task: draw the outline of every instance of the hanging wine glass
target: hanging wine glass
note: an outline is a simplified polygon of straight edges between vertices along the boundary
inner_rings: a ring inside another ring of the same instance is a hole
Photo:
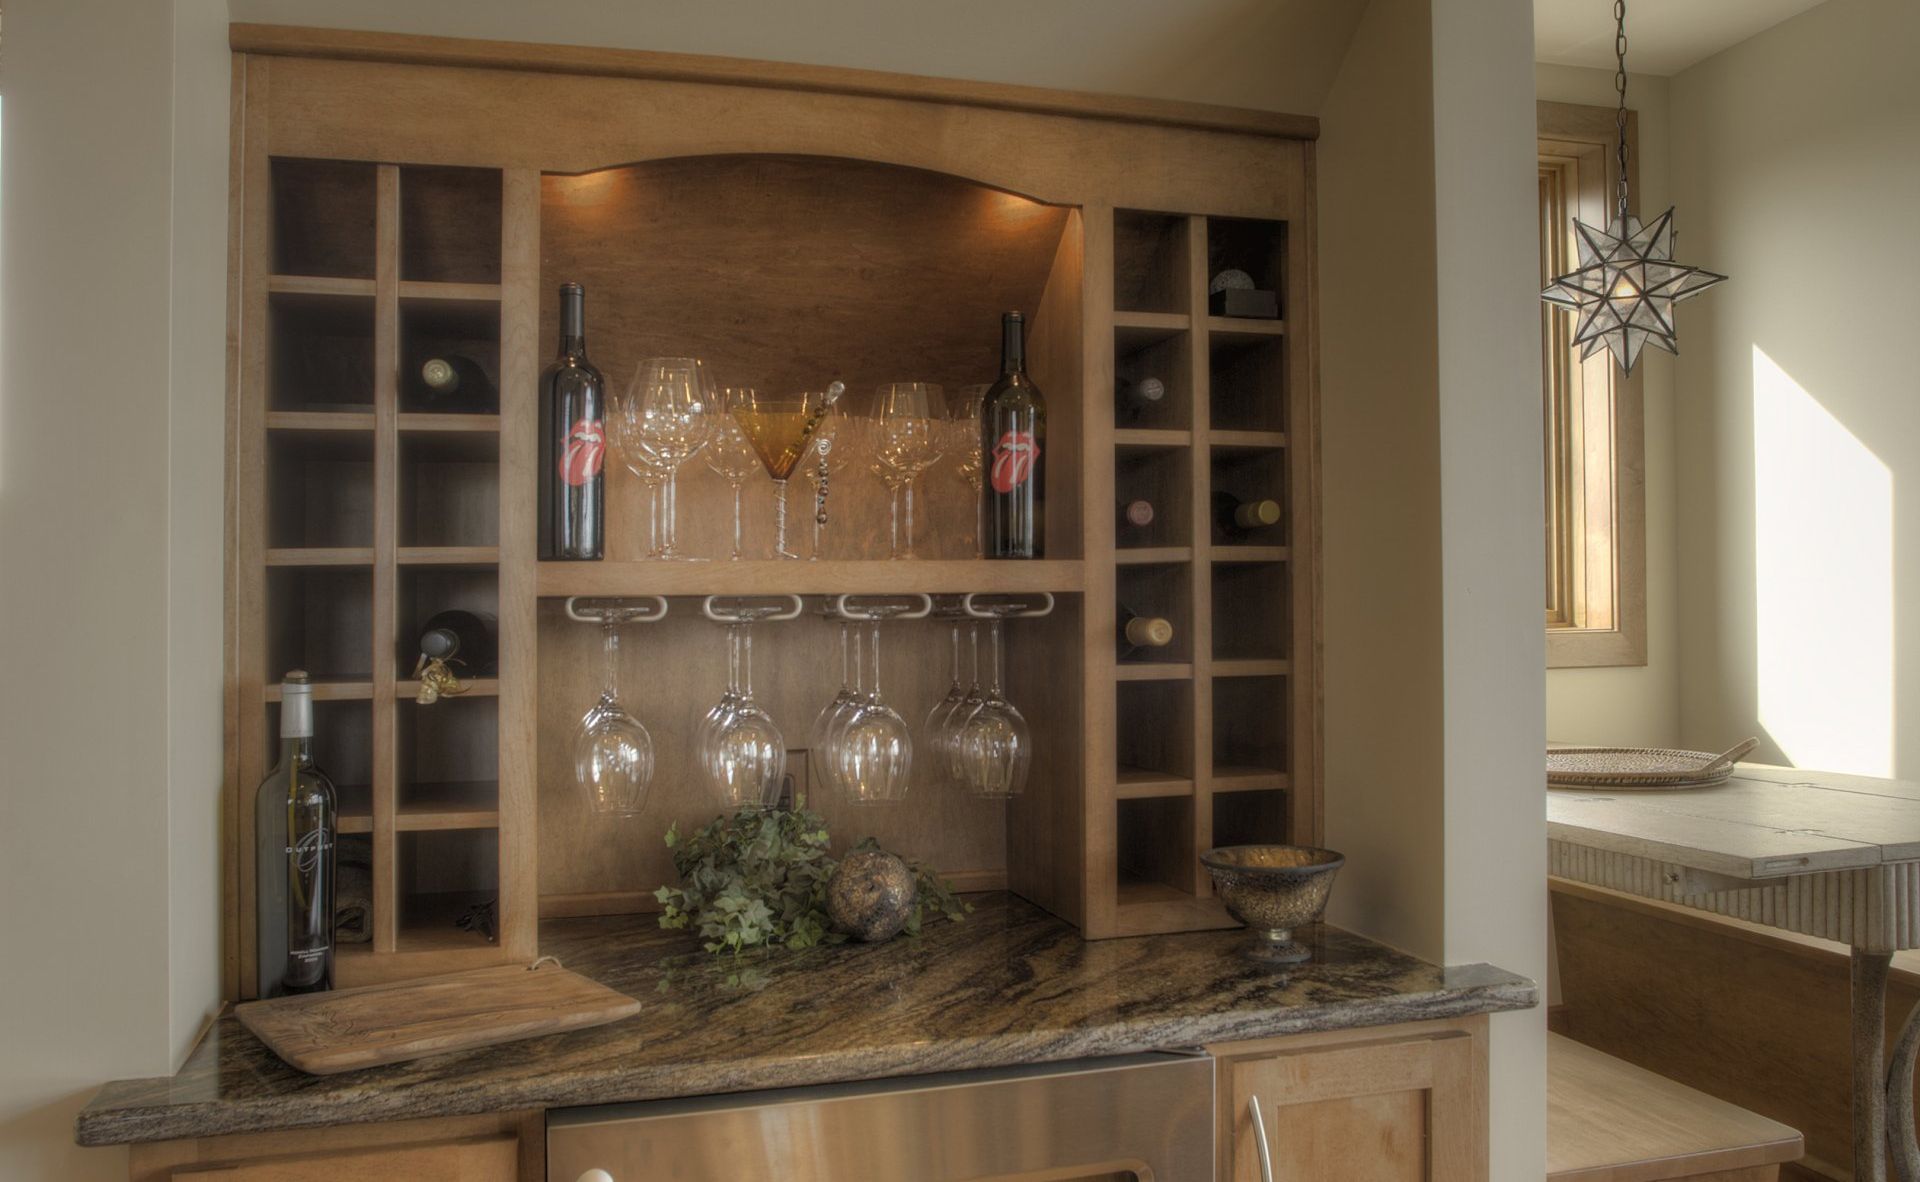
[[[982,798],[1006,798],[1021,794],[1026,786],[1033,754],[1030,730],[1024,717],[1002,693],[1003,663],[1003,621],[997,618],[989,622],[990,676],[986,697],[961,726],[955,743],[968,791]]]
[[[796,618],[802,608],[798,596],[784,596],[785,604],[731,603],[722,606],[718,597],[708,597],[703,607],[704,615],[728,626],[736,685],[730,687],[731,709],[710,711],[715,723],[703,734],[698,751],[702,769],[728,809],[769,809],[777,806],[786,770],[786,746],[783,734],[770,715],[754,701],[751,678],[752,626],[756,620]]]
[[[648,730],[622,706],[618,698],[619,624],[625,620],[656,619],[665,614],[665,602],[656,600],[657,614],[651,616],[609,608],[596,614],[603,629],[603,693],[583,717],[572,742],[576,778],[584,790],[591,810],[603,815],[634,815],[640,811],[655,771],[655,748]],[[575,613],[570,601],[568,614],[579,621],[596,618]]]
[[[971,491],[974,521],[975,558],[984,557],[984,441],[982,431],[982,417],[986,396],[991,387],[985,383],[960,387],[947,427],[949,453],[956,457],[957,472]]]
[[[924,753],[923,766],[931,768],[931,782],[937,787],[953,782],[950,746],[956,731],[952,725],[954,713],[966,701],[967,691],[962,679],[961,650],[962,621],[955,619],[950,625],[951,669],[950,682],[946,695],[930,708],[923,727]]]
[[[662,502],[663,540],[656,557],[673,561],[692,558],[679,550],[677,539],[677,477],[680,468],[710,442],[713,421],[706,411],[712,397],[705,368],[697,358],[650,358],[640,364],[623,397],[614,404],[619,433],[664,471]]]
[[[704,453],[706,463],[715,472],[728,481],[732,494],[733,522],[731,560],[738,561],[742,556],[742,492],[744,481],[761,467],[758,455],[732,414],[735,407],[752,405],[756,393],[750,388],[728,387],[713,400],[712,438]]]
[[[917,477],[940,458],[945,441],[938,425],[944,420],[945,404],[941,386],[922,382],[899,382],[881,386],[874,412],[873,466],[891,493],[890,558],[913,558],[913,491]],[[903,533],[902,503],[905,508]]]
[[[884,700],[880,678],[880,629],[883,620],[898,618],[923,618],[931,609],[930,597],[914,594],[918,607],[896,602],[854,607],[844,595],[835,601],[835,611],[841,616],[870,624],[867,686],[863,694],[840,714],[840,722],[829,730],[824,758],[833,765],[833,775],[846,801],[856,804],[896,803],[905,797],[911,783],[914,744],[906,720]]]
[[[945,718],[938,756],[943,759],[946,781],[964,786],[967,782],[967,770],[962,763],[959,739],[965,724],[987,699],[981,681],[979,622],[969,622],[966,641],[970,659],[970,676],[967,690]]]
[[[814,431],[844,391],[844,385],[836,380],[824,391],[778,396],[756,392],[731,412],[776,485],[776,558],[793,559],[800,557],[787,548],[787,483],[802,458],[808,453]]]
[[[832,746],[847,714],[856,709],[862,697],[858,638],[850,621],[842,618],[840,626],[841,680],[838,692],[819,711],[809,729],[809,748],[816,753],[824,789],[837,794],[841,787],[835,763],[826,757]]]

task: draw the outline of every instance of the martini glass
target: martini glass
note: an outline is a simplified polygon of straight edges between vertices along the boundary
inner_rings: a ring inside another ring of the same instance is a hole
[[[836,381],[823,392],[804,392],[792,395],[774,395],[750,392],[730,412],[773,481],[776,489],[776,559],[799,559],[787,546],[787,483],[802,459],[810,452],[815,431],[844,390],[844,385]]]
[[[705,452],[705,461],[712,470],[729,482],[733,501],[733,526],[731,560],[738,561],[742,556],[742,482],[760,466],[759,456],[731,412],[738,406],[751,406],[756,394],[751,388],[730,387],[722,391],[712,408],[716,411],[712,439]]]

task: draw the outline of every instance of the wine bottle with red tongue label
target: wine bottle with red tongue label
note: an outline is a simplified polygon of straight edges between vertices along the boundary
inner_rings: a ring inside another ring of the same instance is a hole
[[[542,373],[540,395],[539,557],[552,560],[597,560],[602,557],[604,530],[603,462],[605,457],[605,378],[587,357],[584,341],[584,293],[580,284],[568,283],[560,287],[560,337],[558,358]]]
[[[984,552],[986,558],[1033,559],[1044,557],[1046,400],[1026,372],[1024,361],[1024,315],[1016,310],[1003,315],[1002,374],[988,391],[982,415],[983,449],[988,472],[983,494],[986,498]]]

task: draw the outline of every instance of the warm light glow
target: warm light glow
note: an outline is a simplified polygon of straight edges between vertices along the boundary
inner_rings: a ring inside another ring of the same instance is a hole
[[[1756,345],[1753,350],[1755,525],[1756,663],[1759,722],[1795,766],[1881,777],[1893,775],[1894,657],[1893,483],[1890,469]]]

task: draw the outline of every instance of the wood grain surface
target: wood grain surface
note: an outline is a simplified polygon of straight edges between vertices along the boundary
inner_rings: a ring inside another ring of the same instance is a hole
[[[642,1003],[562,968],[503,965],[419,980],[243,1003],[235,1009],[240,1022],[287,1063],[310,1074],[331,1074],[615,1021],[638,1012]]]

